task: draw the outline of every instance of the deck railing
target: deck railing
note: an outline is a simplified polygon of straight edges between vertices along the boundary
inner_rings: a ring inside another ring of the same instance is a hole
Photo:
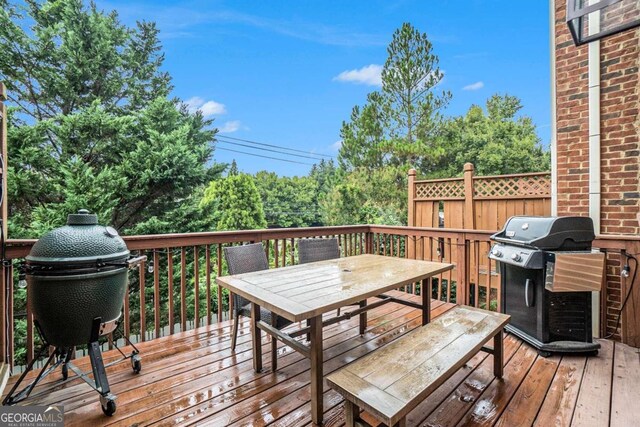
[[[432,281],[431,298],[495,310],[499,310],[501,297],[499,271],[494,261],[488,259],[491,232],[453,229],[366,225],[346,226],[134,236],[124,237],[131,252],[147,255],[147,261],[130,273],[129,292],[124,300],[123,333],[134,341],[144,341],[228,319],[233,304],[226,290],[221,291],[214,282],[217,276],[227,274],[226,264],[222,255],[222,247],[253,242],[263,242],[271,268],[297,264],[297,243],[300,238],[337,236],[340,243],[342,257],[368,253],[454,263],[454,269],[438,276]],[[20,288],[15,272],[17,266],[28,253],[35,240],[8,240],[7,248],[8,263],[2,267],[8,274],[2,274],[3,281],[10,281],[2,286],[3,300],[8,313],[8,323],[0,331],[0,343],[5,360],[12,366],[22,365],[33,359],[36,347],[41,344],[34,327],[32,313],[26,305],[26,289]],[[594,246],[610,252],[608,280],[620,282],[624,296],[630,284],[619,275],[626,258],[618,253],[638,253],[640,239],[615,237],[598,238]],[[622,337],[638,338],[633,322],[625,322],[625,316],[634,319],[634,312],[624,311]],[[615,326],[615,313],[603,313],[610,328]],[[422,291],[417,284],[404,287],[405,292],[418,294]],[[621,295],[608,294],[605,287],[604,298],[621,300]],[[25,329],[25,334],[17,337],[16,332]],[[26,323],[25,327],[17,328],[19,323]]]

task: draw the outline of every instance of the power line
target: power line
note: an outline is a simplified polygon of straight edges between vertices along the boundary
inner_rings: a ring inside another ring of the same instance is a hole
[[[312,154],[314,155],[332,159],[336,157],[334,156],[323,154],[318,154],[307,151],[290,148],[282,146],[264,143],[243,139],[233,137],[226,135],[220,135],[220,134],[216,137],[223,137],[231,140],[244,142],[257,145],[270,147],[277,148],[285,150],[307,154]]]
[[[249,153],[241,151],[230,149],[220,147],[216,147],[217,150],[229,151],[232,152],[249,155],[252,156],[264,158],[281,161],[305,165],[313,165],[312,163],[302,162],[274,157],[261,155],[252,153]]]
[[[248,144],[244,144],[236,142],[221,140],[220,139],[216,142],[223,143],[245,147],[257,150],[272,152],[285,155],[311,159],[314,160],[322,160],[321,158],[298,154],[282,152],[282,151],[265,148],[256,147]]]

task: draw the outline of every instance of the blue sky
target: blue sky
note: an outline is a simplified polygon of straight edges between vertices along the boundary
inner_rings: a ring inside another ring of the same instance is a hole
[[[548,1],[525,2],[509,0],[403,1],[188,1],[98,1],[100,8],[117,10],[123,22],[131,25],[137,20],[157,21],[166,57],[164,68],[173,76],[174,94],[215,119],[215,123],[223,135],[333,156],[337,155],[337,144],[342,121],[348,119],[353,106],[364,103],[367,93],[377,89],[377,70],[386,60],[386,48],[395,29],[406,21],[429,35],[445,75],[441,88],[452,91],[453,97],[445,115],[461,115],[473,104],[482,104],[494,93],[507,93],[521,97],[524,107],[522,113],[533,118],[543,145],[548,146],[550,138],[550,67]],[[305,175],[311,166],[254,157],[217,149],[213,157],[220,162],[229,162],[235,158],[240,170],[251,173],[265,169],[284,175]],[[282,155],[220,142],[217,147],[312,163],[309,159]]]

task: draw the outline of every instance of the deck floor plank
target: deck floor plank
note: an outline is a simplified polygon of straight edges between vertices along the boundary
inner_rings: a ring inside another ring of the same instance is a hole
[[[610,402],[612,382],[613,358],[614,345],[612,341],[600,340],[601,348],[597,357],[592,357],[587,359],[582,382],[578,396],[571,423],[571,427],[581,427],[608,426],[610,419]]]
[[[257,375],[253,370],[249,321],[241,322],[236,353],[230,351],[230,322],[224,322],[141,343],[143,371],[135,376],[127,362],[114,365],[107,370],[112,390],[118,397],[118,409],[114,417],[105,417],[100,410],[97,393],[75,378],[62,383],[58,372],[38,386],[26,404],[64,404],[66,425],[118,426],[145,425],[208,425],[295,427],[310,426],[309,361],[281,344],[279,348],[279,370],[274,374],[270,369],[270,338],[263,337],[265,370]],[[505,337],[505,377],[497,381],[492,374],[492,357],[484,353],[478,354],[409,414],[407,426],[440,425],[522,425],[559,426],[628,425],[640,419],[640,389],[640,356],[636,349],[601,339],[603,348],[597,357],[568,356],[543,359],[529,346],[510,334]],[[420,310],[388,303],[369,312],[367,333],[363,336],[358,335],[357,318],[331,325],[324,330],[325,374],[338,369],[420,326]],[[324,382],[323,387],[325,427],[344,427],[343,398]],[[449,310],[454,304],[433,301],[432,319]],[[85,370],[91,369],[87,357],[74,361]],[[117,352],[104,352],[105,360],[116,360]]]
[[[622,427],[640,424],[640,405],[637,394],[640,387],[640,354],[636,348],[632,348],[628,346],[616,342],[614,352],[613,375],[611,405],[611,416],[610,427]]]
[[[581,383],[587,358],[579,356],[564,356],[562,359],[534,424],[535,427],[557,427],[570,425],[573,413]]]
[[[531,426],[533,423],[543,402],[557,370],[560,360],[560,355],[548,358],[538,357],[511,400],[500,418],[494,426],[498,427]]]

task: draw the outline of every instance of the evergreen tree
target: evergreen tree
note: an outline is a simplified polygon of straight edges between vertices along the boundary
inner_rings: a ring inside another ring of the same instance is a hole
[[[212,153],[210,146],[215,134],[210,120],[204,120],[200,113],[190,114],[179,101],[166,99],[171,89],[169,74],[160,70],[163,60],[157,29],[154,23],[140,22],[134,29],[121,25],[115,12],[103,13],[94,3],[84,6],[81,0],[55,1],[29,0],[15,4],[3,2],[0,14],[0,79],[6,81],[12,106],[9,121],[9,158],[10,236],[15,237],[36,237],[52,228],[63,224],[67,214],[83,206],[97,213],[101,222],[110,224],[126,232],[192,231],[205,225],[191,222],[199,204],[193,200],[194,191],[220,174],[221,166],[208,166]]]
[[[443,77],[438,65],[439,61],[426,34],[420,32],[408,23],[404,23],[393,35],[392,40],[387,49],[388,56],[382,71],[382,90],[367,95],[367,102],[362,108],[355,106],[352,111],[350,122],[343,122],[341,131],[342,145],[339,155],[340,165],[347,170],[362,167],[373,169],[389,165],[415,166],[423,157],[428,157],[435,133],[441,119],[440,110],[447,105],[452,95],[446,91],[436,94],[434,90]]]
[[[249,174],[239,174],[233,175],[229,174],[226,178],[211,182],[205,191],[199,207],[210,217],[217,230],[238,230],[266,228],[267,224],[261,199],[253,179]]]

